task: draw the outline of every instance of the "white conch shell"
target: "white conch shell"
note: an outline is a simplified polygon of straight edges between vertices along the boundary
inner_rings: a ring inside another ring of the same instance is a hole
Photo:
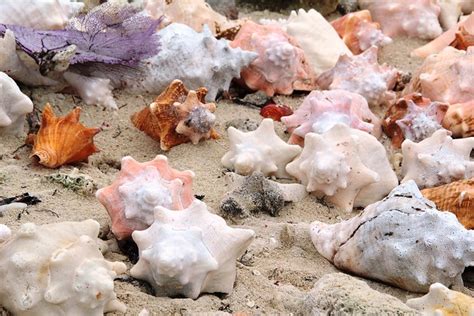
[[[81,222],[64,222],[39,226],[32,223],[25,224],[4,243],[0,247],[0,304],[14,314],[23,316],[46,315],[102,315],[106,312],[115,310],[125,312],[125,306],[117,300],[114,291],[114,279],[116,275],[126,272],[126,265],[120,262],[109,262],[104,259],[100,250],[97,238],[99,231],[99,223],[92,220],[88,220]]]
[[[436,186],[452,182],[457,180],[470,178],[474,176],[474,161],[470,157],[471,152],[474,148],[474,137],[458,139],[452,139],[450,132],[444,129],[440,129],[435,132],[429,137],[418,143],[412,141],[407,139],[402,144],[403,161],[402,162],[402,174],[404,177],[401,182],[403,183],[409,180],[414,180],[420,188]]]
[[[359,215],[348,220],[335,224],[328,224],[316,221],[311,224],[311,238],[318,252],[340,269],[364,277],[381,281],[414,292],[426,293],[433,282],[440,282],[447,286],[463,286],[462,274],[465,268],[474,265],[474,231],[465,229],[453,213],[438,211],[432,202],[424,198],[412,180],[397,187],[383,200],[370,205]]]
[[[173,296],[179,294],[195,299],[202,293],[231,293],[236,276],[236,260],[246,249],[253,239],[255,233],[251,230],[228,227],[223,218],[209,212],[205,203],[195,199],[193,203],[186,209],[178,211],[169,210],[158,206],[155,211],[155,222],[146,230],[133,232],[132,237],[139,247],[140,257],[138,263],[129,271],[133,277],[146,280],[153,286],[158,293]]]
[[[230,143],[230,150],[222,157],[221,161],[224,167],[235,170],[236,173],[243,175],[249,175],[256,171],[262,172],[266,176],[270,176],[274,175],[278,178],[284,178],[288,177],[285,167],[291,161],[301,152],[300,146],[287,144],[277,135],[274,129],[274,123],[271,118],[263,119],[257,130],[245,133],[233,127],[228,127],[228,132]]]
[[[345,124],[337,123],[329,130],[322,134],[308,133],[305,137],[305,146],[300,156],[285,167],[287,172],[299,180],[305,185],[308,192],[314,192],[319,195],[326,195],[328,200],[346,211],[351,212],[354,206],[365,206],[381,199],[393,189],[398,183],[397,177],[391,168],[383,145],[373,136],[356,129],[352,129]]]
[[[464,316],[470,316],[474,315],[474,298],[463,293],[451,290],[440,283],[435,283],[430,286],[429,293],[422,297],[407,300],[406,304],[411,307],[423,313],[423,315],[444,316],[455,315]]]
[[[41,30],[58,29],[63,29],[67,23],[69,19],[81,11],[85,4],[77,1],[67,0],[2,0],[0,3],[0,23],[3,24],[20,25]]]
[[[127,83],[133,90],[140,91],[144,90],[150,93],[160,93],[175,79],[181,80],[188,89],[195,90],[205,86],[208,90],[206,101],[214,101],[219,90],[228,90],[232,79],[240,77],[241,68],[249,65],[258,55],[252,52],[244,51],[238,48],[231,48],[228,41],[224,39],[217,40],[212,34],[207,26],[204,26],[202,34],[183,24],[173,23],[157,32],[162,49],[158,54],[144,61],[142,67],[145,73],[144,77],[136,82],[132,81]]]
[[[438,0],[438,3],[441,8],[441,12],[439,18],[441,25],[446,29],[450,29],[458,23],[459,17],[463,14],[461,13],[470,14],[474,9],[474,2],[471,0]]]
[[[33,102],[24,94],[23,94],[13,79],[12,79],[6,74],[0,71],[0,133],[5,132],[17,135],[22,133],[26,114],[32,112],[33,108]]]
[[[107,109],[117,110],[118,108],[112,94],[112,87],[109,79],[98,78],[92,77],[88,77],[84,76],[68,71],[63,74],[64,79],[75,89],[83,100],[87,105],[95,105],[104,107]]]

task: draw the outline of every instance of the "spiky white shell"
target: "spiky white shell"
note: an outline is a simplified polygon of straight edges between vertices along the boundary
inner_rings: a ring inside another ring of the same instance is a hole
[[[402,164],[402,174],[404,177],[402,183],[413,179],[420,188],[437,186],[462,179],[466,179],[474,176],[474,161],[470,156],[471,152],[474,148],[474,137],[459,139],[452,139],[450,132],[444,129],[439,129],[430,137],[425,139],[419,143],[415,143],[407,139],[402,144],[403,161]]]
[[[4,243],[0,245],[0,304],[16,315],[102,315],[106,312],[117,310],[124,312],[126,307],[116,299],[113,281],[116,275],[125,272],[126,267],[123,263],[106,261],[103,257],[97,242],[97,236],[99,232],[99,223],[92,220],[87,220],[82,222],[64,222],[39,226],[32,223],[25,224]]]
[[[236,260],[245,250],[253,239],[255,233],[251,230],[228,227],[223,218],[209,212],[205,203],[195,199],[193,203],[186,209],[178,211],[169,210],[162,207],[156,207],[155,222],[146,230],[133,232],[132,237],[139,247],[140,259],[130,272],[133,277],[146,280],[153,286],[159,295],[168,295],[172,296],[180,294],[195,299],[202,293],[231,293],[236,276]]]
[[[287,172],[299,180],[306,188],[308,192],[314,192],[319,195],[327,195],[329,201],[350,213],[354,206],[366,206],[382,198],[399,183],[395,174],[391,168],[383,145],[374,137],[364,132],[351,128],[344,124],[338,123],[328,131],[322,134],[308,133],[305,138],[305,146],[301,155],[286,167]]]
[[[118,108],[112,94],[112,87],[110,83],[110,79],[99,78],[82,76],[76,73],[70,72],[65,72],[63,75],[64,79],[75,89],[83,100],[87,105],[95,105],[107,108],[108,109],[117,110]]]
[[[328,224],[316,221],[311,224],[311,238],[318,252],[331,262],[338,268],[366,278],[375,279],[414,292],[426,293],[432,283],[439,282],[447,286],[463,286],[462,275],[465,268],[474,264],[474,231],[465,229],[458,221],[453,213],[438,211],[432,202],[424,198],[413,181],[409,181],[394,189],[387,198],[368,206],[360,215],[336,224]]]
[[[24,94],[23,94],[13,79],[12,79],[6,74],[0,71],[0,133],[5,132],[13,134],[19,134],[22,132],[24,125],[25,115],[33,110],[33,102]]]
[[[262,172],[266,176],[275,176],[279,178],[289,177],[284,167],[291,161],[301,152],[300,146],[287,144],[277,135],[274,128],[274,124],[272,119],[264,119],[256,130],[245,133],[233,127],[229,127],[228,132],[230,143],[230,149],[221,159],[222,164],[227,168],[234,169],[236,173],[243,175],[248,175],[256,171]]]

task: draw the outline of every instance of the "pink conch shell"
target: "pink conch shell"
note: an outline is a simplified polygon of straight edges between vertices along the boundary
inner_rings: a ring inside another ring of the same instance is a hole
[[[287,172],[299,180],[302,184],[306,186],[306,190],[320,196],[327,196],[328,201],[350,213],[354,206],[366,206],[382,198],[387,194],[398,184],[398,180],[389,163],[385,149],[377,139],[368,133],[353,129],[344,124],[337,123],[324,134],[308,133],[305,138],[305,145],[301,155],[286,167]]]
[[[342,90],[332,90],[328,91],[313,91],[305,98],[301,106],[292,115],[280,118],[286,126],[287,130],[292,133],[288,143],[303,145],[305,135],[311,132],[320,133],[324,133],[337,123],[343,123],[353,128],[361,130],[372,134],[377,138],[381,136],[381,122],[379,118],[373,114],[369,108],[366,100],[358,94]]]
[[[367,9],[371,12],[373,19],[381,24],[382,31],[388,36],[393,37],[407,35],[410,37],[418,37],[424,39],[432,39],[440,35],[442,31],[438,18],[440,12],[440,8],[436,0],[392,0],[388,1],[372,0],[359,0],[359,4],[362,9]]]
[[[304,52],[299,46],[294,38],[291,37],[277,25],[260,25],[248,20],[242,27],[231,44],[231,47],[239,47],[244,50],[251,51],[258,53],[258,58],[253,61],[250,65],[241,71],[241,77],[247,86],[253,90],[261,90],[269,96],[273,96],[275,93],[284,94],[290,94],[295,90],[300,90],[311,91],[317,87],[315,77],[311,68],[306,59]]]
[[[470,16],[453,27],[432,41],[425,45],[418,48],[411,52],[412,57],[416,56],[418,57],[425,58],[430,55],[441,52],[444,48],[452,44],[452,42],[456,40],[456,35],[459,31],[459,30],[463,29],[470,34],[474,34],[474,14],[470,14]]]
[[[353,56],[344,55],[340,57],[336,65],[330,70],[318,77],[318,83],[322,89],[341,89],[360,94],[366,98],[369,105],[379,105],[395,98],[395,93],[389,90],[393,89],[396,83],[398,76],[398,71],[394,68],[385,64],[381,65],[377,63],[377,47],[373,46],[361,54]]]
[[[105,206],[112,222],[112,231],[117,239],[121,240],[130,236],[133,231],[146,229],[153,223],[155,207],[160,206],[175,210],[180,210],[189,206],[194,199],[192,188],[192,180],[195,174],[191,171],[177,171],[169,166],[167,158],[159,154],[155,159],[141,164],[129,156],[122,158],[122,166],[118,177],[112,184],[97,191],[96,195],[99,201]]]
[[[438,101],[451,104],[468,102],[474,98],[474,46],[469,48],[467,51],[458,50],[449,46],[442,50],[439,54],[434,54],[427,57],[422,65],[414,74],[411,81],[404,91],[405,94],[416,92],[420,92],[425,97],[429,98],[434,101]]]
[[[448,110],[442,122],[443,127],[451,131],[454,137],[470,137],[474,136],[474,100],[464,103],[450,105]]]
[[[372,21],[370,11],[366,10],[360,11],[348,14],[331,22],[332,25],[349,49],[355,54],[359,54],[373,46],[381,47],[391,43],[392,42],[391,38],[383,34],[383,33],[380,29],[380,24]]]

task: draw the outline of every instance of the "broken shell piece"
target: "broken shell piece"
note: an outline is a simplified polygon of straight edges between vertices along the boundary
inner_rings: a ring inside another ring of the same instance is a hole
[[[112,87],[109,79],[89,77],[84,76],[68,71],[63,74],[63,76],[66,80],[78,93],[86,105],[95,105],[104,107],[107,109],[117,110],[118,108],[112,94]]]
[[[282,121],[286,126],[288,132],[292,133],[288,143],[303,145],[305,134],[312,132],[321,134],[331,129],[336,123],[342,123],[354,128],[367,132],[373,135],[377,138],[381,136],[381,122],[379,118],[372,113],[365,99],[361,95],[343,90],[331,90],[329,91],[313,91],[305,98],[303,102],[293,114],[282,118]]]
[[[80,162],[87,161],[89,156],[99,151],[93,142],[93,137],[102,130],[99,128],[88,128],[79,122],[81,109],[77,107],[64,117],[56,117],[50,104],[46,104],[42,115],[41,126],[35,138],[32,153],[29,157],[37,157],[40,164],[50,168],[56,168],[63,165]]]
[[[256,171],[261,172],[266,176],[275,176],[279,178],[289,177],[284,167],[291,161],[301,152],[300,146],[287,144],[277,135],[274,128],[274,124],[272,119],[264,119],[256,130],[247,133],[240,131],[233,127],[228,127],[228,132],[230,143],[230,150],[222,157],[221,161],[224,167],[235,170],[236,173],[243,175],[249,175]]]
[[[440,283],[435,283],[430,286],[428,294],[422,297],[407,300],[406,304],[411,307],[423,313],[423,315],[435,315],[444,316],[453,315],[462,316],[464,315],[469,316],[474,315],[474,298],[459,292],[448,289],[447,287]]]
[[[455,214],[460,222],[468,229],[474,229],[474,178],[461,180],[444,185],[436,187],[424,189],[421,191],[424,196],[425,197],[435,203],[439,210],[449,211]]]
[[[213,113],[216,109],[215,103],[203,103],[208,89],[202,87],[195,91],[193,90],[188,91],[181,80],[174,80],[165,91],[160,94],[150,106],[134,114],[131,119],[133,123],[137,128],[156,140],[160,141],[160,145],[161,149],[166,151],[177,145],[191,141],[193,144],[197,144],[201,139],[218,138],[218,133],[214,130],[215,116]]]
[[[415,143],[409,140],[405,140],[402,144],[403,161],[402,164],[402,174],[404,177],[401,182],[403,183],[413,179],[420,188],[431,187],[449,183],[457,180],[470,178],[474,176],[474,161],[470,156],[471,152],[474,148],[474,137],[453,140],[450,135],[450,132],[444,129],[439,129],[433,135],[418,143]]]
[[[363,277],[377,280],[414,292],[426,293],[432,283],[438,282],[450,287],[454,286],[463,287],[462,274],[466,267],[474,266],[474,231],[465,229],[451,212],[439,212],[432,202],[424,198],[413,180],[409,181],[394,189],[385,199],[370,205],[359,215],[348,220],[335,224],[328,224],[316,221],[311,224],[311,238],[318,252],[340,269]]]
[[[260,111],[260,115],[265,118],[270,118],[274,120],[275,121],[281,121],[282,116],[288,116],[293,114],[293,110],[289,107],[285,105],[273,104],[266,104]]]
[[[143,231],[135,231],[132,236],[140,251],[140,258],[138,262],[130,271],[131,275],[136,278],[148,281],[154,288],[158,295],[174,296],[179,294],[195,299],[202,293],[231,293],[236,277],[236,259],[241,256],[252,241],[255,234],[252,230],[228,227],[223,218],[209,212],[205,203],[195,199],[189,207],[177,212],[159,206],[155,211],[155,220],[149,228]]]
[[[328,201],[341,208],[346,212],[351,212],[353,207],[364,206],[379,200],[391,191],[398,183],[397,177],[391,168],[384,146],[374,137],[364,132],[351,128],[344,124],[339,123],[323,134],[307,133],[305,139],[305,146],[300,156],[285,167],[287,172],[296,178],[305,186],[308,192],[314,192],[318,195],[326,197]]]
[[[88,176],[90,175],[80,173],[77,168],[73,168],[73,170],[69,173],[64,173],[60,172],[53,174],[47,175],[46,179],[54,183],[59,183],[65,188],[73,191],[83,195],[93,195],[97,189],[97,185],[92,177]]]
[[[264,212],[276,217],[284,206],[286,202],[297,202],[302,200],[307,194],[305,187],[299,184],[281,184],[277,182],[266,179],[262,173],[255,172],[248,176],[243,176],[233,173],[226,173],[225,178],[226,182],[231,186],[231,190],[226,194],[221,202],[220,208],[224,216],[243,218],[249,217],[254,213]]]
[[[23,94],[13,79],[12,79],[6,74],[0,71],[0,134],[6,133],[16,135],[20,135],[23,131],[26,114],[32,112],[33,108],[33,102],[24,94]]]
[[[373,46],[381,47],[392,43],[392,39],[384,34],[380,29],[380,24],[372,21],[370,11],[366,10],[356,12],[347,14],[331,22],[332,25],[349,49],[355,54],[359,54]]]
[[[446,114],[442,122],[443,127],[449,130],[453,133],[453,137],[474,137],[474,100],[472,100],[467,102],[458,104],[454,104],[450,105]]]
[[[107,210],[112,222],[112,231],[117,239],[121,240],[130,236],[133,231],[146,229],[153,223],[155,207],[162,206],[174,210],[180,210],[189,206],[194,198],[192,187],[193,172],[189,170],[185,171],[179,171],[169,167],[167,156],[159,155],[155,159],[141,164],[129,156],[122,158],[121,170],[117,178],[112,184],[97,191],[96,196],[100,202]]]
[[[97,316],[114,311],[125,312],[126,306],[117,300],[114,290],[114,277],[127,271],[123,262],[112,262],[105,260],[99,248],[98,238],[99,230],[99,223],[93,220],[87,220],[82,222],[64,222],[39,226],[32,223],[23,224],[6,242],[0,245],[0,304],[14,314],[27,316],[40,315],[86,315]]]
[[[362,95],[367,101],[369,105],[378,105],[386,103],[395,98],[395,94],[392,90],[395,86],[399,73],[396,69],[386,64],[380,65],[377,60],[377,47],[373,46],[361,54],[352,56],[346,55],[340,57],[336,65],[330,70],[324,73],[318,77],[318,83],[322,89],[328,89],[332,90],[336,89],[345,90]]]

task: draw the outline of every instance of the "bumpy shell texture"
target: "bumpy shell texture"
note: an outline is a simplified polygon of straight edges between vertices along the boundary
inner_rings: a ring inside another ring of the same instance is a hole
[[[255,234],[252,230],[228,227],[223,218],[209,212],[206,204],[196,199],[187,209],[175,212],[159,206],[156,210],[155,221],[147,230],[134,232],[132,236],[140,251],[140,259],[130,272],[133,277],[146,280],[154,287],[158,295],[176,296],[181,295],[195,299],[202,293],[231,293],[236,277],[236,259],[241,256],[252,241]]]
[[[50,168],[56,168],[63,165],[80,162],[87,161],[88,157],[94,153],[99,152],[93,142],[93,137],[102,130],[99,128],[87,128],[79,122],[80,113],[81,109],[77,107],[64,117],[55,117],[51,106],[48,103],[44,108],[41,122],[41,126],[35,139],[31,156],[38,158],[40,164]]]
[[[364,277],[381,281],[414,292],[426,293],[432,283],[438,282],[450,287],[454,286],[463,287],[462,276],[465,268],[474,266],[474,231],[466,230],[452,213],[438,211],[432,202],[424,198],[412,180],[397,187],[383,200],[368,206],[360,215],[336,224],[327,224],[317,221],[311,224],[311,238],[318,252],[340,269]]]
[[[96,196],[107,210],[112,222],[112,231],[117,239],[121,240],[130,237],[133,231],[146,229],[153,223],[155,207],[162,206],[174,210],[180,210],[189,206],[194,198],[192,187],[193,172],[189,170],[185,171],[178,171],[169,166],[167,158],[159,154],[155,159],[141,164],[129,156],[122,158],[121,170],[117,178],[112,184],[97,191]]]
[[[450,105],[446,114],[442,122],[443,127],[449,130],[453,133],[453,137],[474,137],[474,99],[464,103]]]
[[[109,79],[88,77],[80,75],[76,73],[70,72],[65,72],[63,75],[64,79],[75,89],[86,104],[91,105],[95,105],[104,107],[108,109],[117,110],[118,108],[112,94],[112,87]]]
[[[126,265],[120,262],[110,262],[105,260],[100,250],[97,237],[99,232],[99,223],[92,220],[87,220],[82,222],[64,222],[39,226],[32,223],[23,224],[6,242],[0,245],[0,277],[2,281],[0,285],[0,304],[14,314],[23,316],[46,315],[87,315],[98,316],[111,311],[125,312],[125,306],[116,299],[113,281],[117,274],[123,274],[126,270]]]

